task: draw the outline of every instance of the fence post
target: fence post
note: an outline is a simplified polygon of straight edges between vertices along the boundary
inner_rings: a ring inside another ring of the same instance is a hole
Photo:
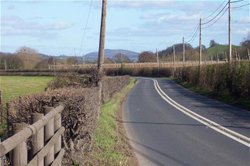
[[[9,111],[10,107],[9,103],[6,103],[6,116],[7,130],[7,135],[11,134],[8,132],[10,132],[9,125],[10,127],[9,120]]]
[[[54,124],[55,128],[55,132],[61,128],[61,114],[60,113],[56,115],[55,118]],[[61,149],[61,135],[55,145],[54,150],[55,148],[55,154],[57,154]]]
[[[34,157],[44,146],[44,127],[42,127],[36,134],[32,136],[32,157]],[[41,113],[33,113],[32,116],[32,124],[33,124],[39,120],[43,117],[45,116]],[[43,166],[44,164],[44,159],[41,159],[41,160],[37,162],[37,166]]]
[[[49,141],[52,136],[53,138],[54,132],[54,119],[56,118],[52,118],[47,124],[46,126],[45,124],[45,142],[48,142]],[[54,144],[50,149],[49,153],[45,156],[45,166],[47,166],[51,164],[53,162],[54,158]],[[45,111],[45,115],[46,114],[53,110],[53,107],[46,107]]]
[[[27,165],[28,156],[27,153],[27,145],[25,141],[21,143],[17,146],[16,147],[13,151],[13,157],[12,161],[13,166],[23,166]],[[17,133],[29,125],[25,124],[26,123],[15,123],[17,124],[13,124],[13,129],[14,133]],[[21,137],[20,139],[22,139]]]
[[[54,125],[55,132],[61,128],[61,113],[59,113],[55,116]],[[61,136],[59,136],[58,141],[55,143],[54,148],[54,154],[56,155],[60,152],[61,148]],[[61,165],[61,164],[62,163],[58,164]]]

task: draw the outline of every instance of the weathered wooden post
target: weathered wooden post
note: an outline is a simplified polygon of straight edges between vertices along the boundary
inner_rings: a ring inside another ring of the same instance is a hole
[[[13,156],[12,163],[13,161],[12,165],[15,166],[23,166],[27,165],[28,158],[27,149],[27,145],[25,141],[21,143],[17,146],[16,147],[13,151]],[[17,124],[13,124],[13,129],[14,133],[17,133],[29,125],[25,124],[26,123],[15,123]],[[22,139],[21,137],[20,139]]]
[[[10,107],[9,103],[6,103],[6,117],[7,129],[7,133],[9,136],[9,111]]]
[[[45,143],[46,143],[53,137],[54,133],[54,119],[56,118],[52,118],[47,124],[45,127],[45,135],[44,133],[45,137],[44,137],[45,139]],[[49,152],[45,157],[45,166],[51,165],[50,164],[53,162],[54,158],[54,144],[51,148],[50,146],[50,150]],[[54,107],[46,107],[45,112],[45,114],[49,113],[53,108]]]
[[[44,146],[44,127],[42,127],[36,134],[32,136],[32,157],[36,155]],[[43,117],[45,116],[41,113],[33,113],[32,116],[32,124],[33,124],[39,120]],[[41,161],[37,161],[37,166],[43,166],[44,164],[44,159],[39,160]]]
[[[59,113],[55,116],[54,125],[55,132],[59,130],[61,127],[61,113]],[[56,155],[59,151],[60,153],[61,147],[61,136],[59,136],[58,140],[55,144],[54,148],[54,152]]]

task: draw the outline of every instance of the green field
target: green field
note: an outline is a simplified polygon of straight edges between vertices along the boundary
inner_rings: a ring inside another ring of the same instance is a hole
[[[46,87],[49,81],[50,82],[53,78],[54,77],[35,76],[0,76],[0,88],[2,92],[3,100],[4,103],[16,97],[23,95],[25,95],[37,93],[43,91]]]

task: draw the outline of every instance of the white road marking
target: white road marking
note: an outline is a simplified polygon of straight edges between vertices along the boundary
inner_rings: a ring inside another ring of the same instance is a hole
[[[181,105],[176,102],[172,99],[165,93],[162,90],[159,85],[157,80],[153,79],[150,79],[154,81],[154,86],[159,95],[167,102],[174,107],[185,114],[194,119],[216,131],[246,146],[250,148],[250,138],[236,132],[222,126],[217,123],[210,120],[196,113]]]

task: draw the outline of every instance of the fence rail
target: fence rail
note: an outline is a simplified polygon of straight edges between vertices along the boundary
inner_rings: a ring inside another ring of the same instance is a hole
[[[189,61],[184,63],[182,62],[175,62],[175,64],[172,63],[174,62],[161,62],[159,63],[155,62],[137,63],[117,63],[103,64],[103,68],[106,69],[112,69],[124,67],[125,68],[143,68],[152,67],[169,68],[173,67],[174,64],[176,66],[174,67],[192,66],[198,66],[200,62],[196,61]],[[76,65],[51,65],[50,68],[52,68],[56,70],[65,69],[83,69],[92,68],[96,67],[96,64],[80,64]],[[214,61],[204,61],[203,64],[210,64],[227,63],[224,61],[218,61],[220,62]]]
[[[32,113],[32,126],[24,123],[19,123],[13,124],[13,130],[15,134],[11,137],[0,143],[0,166],[4,165],[2,159],[7,153],[10,157],[10,165],[17,166],[22,166],[26,165],[31,166],[36,166],[61,165],[62,158],[64,154],[64,149],[61,148],[61,136],[65,129],[61,124],[61,113],[65,107],[63,105],[59,105],[59,106],[55,108],[51,107],[47,107],[45,111],[45,116],[41,113]],[[31,141],[31,146],[28,151],[27,144],[28,139],[32,140]]]

